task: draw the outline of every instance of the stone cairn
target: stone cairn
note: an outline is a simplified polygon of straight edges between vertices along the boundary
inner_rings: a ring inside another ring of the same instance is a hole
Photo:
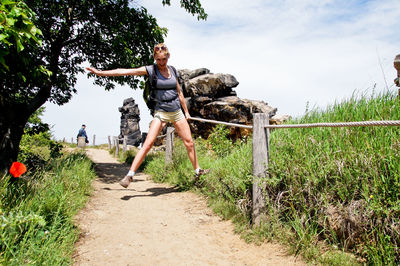
[[[140,117],[140,112],[138,106],[133,98],[128,98],[123,101],[123,106],[118,108],[121,113],[120,133],[119,138],[120,140],[127,136],[127,145],[139,146],[142,141],[142,136],[139,125]]]
[[[189,111],[192,117],[200,117],[206,119],[216,120],[247,125],[251,125],[253,121],[252,113],[265,113],[269,114],[270,120],[270,124],[279,124],[291,118],[287,115],[276,115],[277,109],[270,106],[266,103],[262,101],[243,99],[239,98],[233,88],[237,87],[239,83],[233,75],[227,74],[212,74],[206,67],[194,70],[189,70],[185,69],[179,70],[179,82],[183,90]],[[212,131],[215,124],[201,122],[195,121],[191,121],[192,133],[196,136],[207,138]],[[234,127],[230,127],[230,139],[237,139],[248,135],[252,130]]]

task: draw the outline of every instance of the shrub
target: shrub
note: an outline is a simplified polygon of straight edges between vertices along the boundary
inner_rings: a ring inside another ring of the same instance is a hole
[[[39,169],[43,169],[50,160],[61,156],[62,144],[50,139],[51,137],[50,128],[48,124],[42,122],[40,116],[42,116],[45,109],[44,107],[41,107],[30,117],[24,129],[24,134],[22,137],[19,148],[18,160],[23,163],[31,170],[35,171]]]
[[[23,134],[20,144],[20,151],[18,157],[18,161],[22,162],[29,168],[33,170],[38,169],[44,168],[45,166],[51,159],[61,157],[62,144],[50,139],[50,135],[46,132],[39,132],[41,133],[31,135],[27,134]]]
[[[74,249],[74,244],[79,235],[73,221],[73,217],[79,209],[83,207],[91,191],[91,182],[95,176],[91,161],[82,153],[68,154],[49,163],[45,171],[38,172],[29,178],[12,178],[13,182],[4,177],[0,182],[0,218],[1,226],[0,265],[58,265],[71,264],[71,255]]]
[[[216,125],[218,126],[214,127],[212,132],[209,136],[207,140],[211,147],[211,148],[219,157],[223,157],[230,154],[235,147],[234,143],[229,139],[228,140],[229,131],[226,126],[222,125]]]

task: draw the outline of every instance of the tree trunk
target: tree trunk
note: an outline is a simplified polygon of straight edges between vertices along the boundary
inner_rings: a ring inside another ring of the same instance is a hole
[[[31,114],[27,114],[26,109],[20,106],[15,108],[9,108],[4,106],[0,106],[0,179],[7,172],[12,163],[17,160],[19,150],[19,146],[24,130],[25,125],[28,119]]]

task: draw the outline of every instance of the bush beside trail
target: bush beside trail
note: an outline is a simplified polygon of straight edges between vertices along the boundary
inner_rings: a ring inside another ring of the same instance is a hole
[[[55,265],[70,264],[75,242],[79,238],[79,233],[73,222],[73,218],[77,211],[82,208],[91,192],[91,182],[95,176],[91,161],[82,153],[64,155],[50,164],[45,172],[30,173],[31,175],[15,180],[4,177],[0,184],[0,195],[1,199],[0,212],[1,227],[0,264],[5,265],[15,265],[38,264]]]
[[[293,252],[301,255],[309,261],[326,264],[400,264],[400,210],[400,129],[396,127],[322,128],[300,129],[280,129],[271,131],[269,175],[265,178],[266,185],[267,221],[259,228],[251,230],[250,221],[252,170],[251,141],[242,140],[242,143],[228,143],[227,136],[229,131],[217,126],[214,132],[207,141],[200,139],[196,140],[196,147],[201,166],[213,169],[210,174],[201,178],[197,190],[208,196],[214,209],[226,219],[233,219],[236,223],[237,229],[246,239],[253,240],[276,239],[291,245]],[[368,97],[354,95],[349,99],[330,106],[325,110],[313,110],[291,123],[342,122],[373,120],[398,120],[400,116],[400,103],[396,94],[388,92]],[[153,175],[154,180],[175,184],[182,189],[196,188],[192,181],[192,169],[181,141],[175,142],[174,161],[165,171],[163,155],[157,156],[147,163],[145,171]]]
[[[96,177],[91,162],[84,153],[70,153],[62,154],[62,145],[52,139],[47,126],[42,130],[31,131],[32,127],[27,127],[21,142],[18,160],[27,166],[28,172],[18,178],[7,175],[0,177],[0,265],[58,265],[71,264],[74,250],[74,244],[79,237],[79,233],[73,222],[74,215],[83,207],[91,192],[91,181]]]

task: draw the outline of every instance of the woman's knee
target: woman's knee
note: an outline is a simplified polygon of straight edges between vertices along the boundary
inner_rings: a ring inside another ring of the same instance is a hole
[[[194,146],[194,142],[192,138],[188,138],[190,139],[183,140],[184,144],[187,149],[192,149]]]
[[[146,155],[148,151],[149,152],[153,145],[153,143],[151,142],[145,142],[142,146],[142,147],[141,149],[146,152]]]

